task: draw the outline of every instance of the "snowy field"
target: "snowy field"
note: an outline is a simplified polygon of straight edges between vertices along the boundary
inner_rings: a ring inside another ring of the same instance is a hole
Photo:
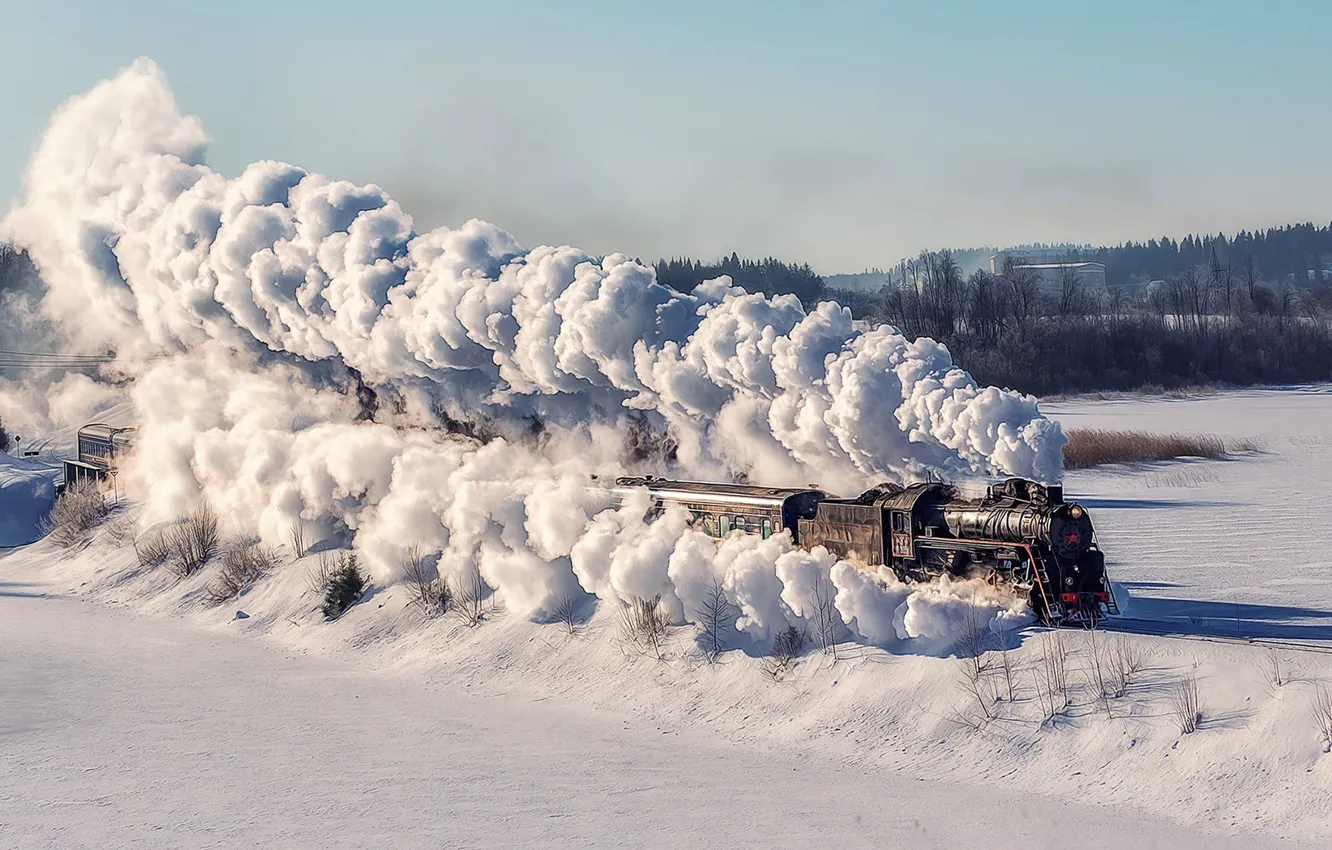
[[[114,517],[85,549],[65,553],[44,542],[0,555],[0,845],[21,847],[196,846],[625,846],[1064,847],[1321,847],[1332,837],[1332,758],[1312,726],[1309,708],[1317,679],[1332,680],[1332,656],[1292,650],[1282,654],[1295,680],[1275,689],[1262,678],[1263,647],[1133,635],[1149,664],[1107,715],[1086,690],[1089,635],[1066,632],[1074,704],[1052,723],[1040,723],[1029,677],[1051,636],[1029,628],[1014,653],[1019,690],[988,722],[969,729],[957,659],[847,645],[838,661],[813,651],[780,681],[763,674],[761,660],[733,651],[711,666],[699,658],[686,628],[675,630],[661,662],[625,648],[605,604],[576,635],[499,611],[475,629],[451,619],[423,621],[397,587],[377,591],[337,623],[321,623],[302,563],[284,564],[233,605],[211,609],[200,598],[209,574],[185,581],[139,568],[126,544],[114,542]],[[1171,463],[1073,474],[1067,491],[1090,506],[1116,578],[1133,590],[1132,616],[1160,620],[1189,635],[1256,633],[1302,641],[1326,638],[1332,604],[1325,483],[1332,468],[1332,393],[1322,388],[1189,399],[1067,403],[1049,408],[1065,425],[1213,432],[1257,438],[1264,453],[1227,461]],[[1196,670],[1204,722],[1195,734],[1181,736],[1168,707],[1173,685]]]
[[[1226,461],[1187,461],[1070,473],[1065,490],[1091,508],[1113,580],[1125,583],[1135,597],[1130,616],[1167,622],[1181,631],[1319,641],[1332,640],[1332,532],[1328,506],[1332,493],[1332,387],[1320,386],[1278,390],[1252,391],[1189,399],[1123,400],[1044,405],[1042,410],[1069,428],[1091,427],[1159,432],[1208,433],[1255,440],[1263,452]]]

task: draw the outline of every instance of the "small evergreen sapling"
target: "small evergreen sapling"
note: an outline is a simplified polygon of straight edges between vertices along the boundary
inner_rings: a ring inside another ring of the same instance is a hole
[[[340,557],[336,566],[330,573],[324,592],[322,611],[327,619],[338,619],[343,613],[360,599],[365,587],[365,580],[359,569],[357,557],[354,551]]]

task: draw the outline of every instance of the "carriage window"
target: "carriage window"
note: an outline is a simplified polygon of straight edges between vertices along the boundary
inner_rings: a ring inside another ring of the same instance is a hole
[[[742,533],[746,533],[746,517],[742,516],[736,516],[734,520],[734,528]]]
[[[720,518],[720,536],[725,537],[730,531],[730,517],[723,514]]]
[[[764,540],[770,537],[772,532],[771,521],[766,518],[762,520],[762,536]]]
[[[699,518],[701,529],[705,534],[713,537],[717,536],[715,519],[712,514],[702,514]]]

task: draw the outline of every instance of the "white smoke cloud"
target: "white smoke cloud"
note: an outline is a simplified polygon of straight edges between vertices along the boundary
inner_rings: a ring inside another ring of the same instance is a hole
[[[378,187],[337,181],[279,162],[259,161],[231,180],[204,165],[207,140],[199,120],[180,114],[160,69],[142,60],[58,110],[26,173],[24,196],[0,226],[0,234],[27,248],[49,285],[41,309],[71,336],[128,360],[141,425],[136,483],[149,519],[167,518],[205,497],[231,522],[278,542],[294,521],[352,538],[381,583],[395,580],[403,549],[414,544],[438,555],[440,573],[461,582],[478,573],[517,614],[534,615],[579,588],[608,601],[656,595],[676,621],[690,618],[713,581],[720,581],[738,611],[736,627],[758,640],[809,615],[808,587],[815,576],[832,576],[843,620],[872,643],[934,633],[940,604],[930,596],[913,609],[885,577],[865,577],[824,553],[795,552],[788,535],[714,542],[689,528],[678,512],[645,524],[646,502],[615,507],[587,483],[587,474],[616,475],[632,421],[670,432],[681,477],[743,476],[777,485],[816,482],[835,492],[934,473],[957,479],[1002,475],[1058,480],[1064,436],[1027,395],[977,386],[933,340],[908,340],[894,328],[855,329],[848,310],[827,302],[807,314],[795,297],[747,294],[720,278],[683,295],[657,283],[652,270],[620,254],[598,259],[568,246],[524,249],[506,232],[481,220],[418,234],[409,215]],[[346,388],[356,375],[392,401],[372,421]],[[441,416],[490,429],[485,441],[443,433]]]

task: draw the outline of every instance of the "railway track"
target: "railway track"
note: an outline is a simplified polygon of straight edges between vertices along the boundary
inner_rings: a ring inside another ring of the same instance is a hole
[[[1278,637],[1211,634],[1204,634],[1182,631],[1159,621],[1139,620],[1131,618],[1111,618],[1100,623],[1097,628],[1104,631],[1149,635],[1184,640],[1266,647],[1278,649],[1325,654],[1332,654],[1332,643],[1300,641]]]

